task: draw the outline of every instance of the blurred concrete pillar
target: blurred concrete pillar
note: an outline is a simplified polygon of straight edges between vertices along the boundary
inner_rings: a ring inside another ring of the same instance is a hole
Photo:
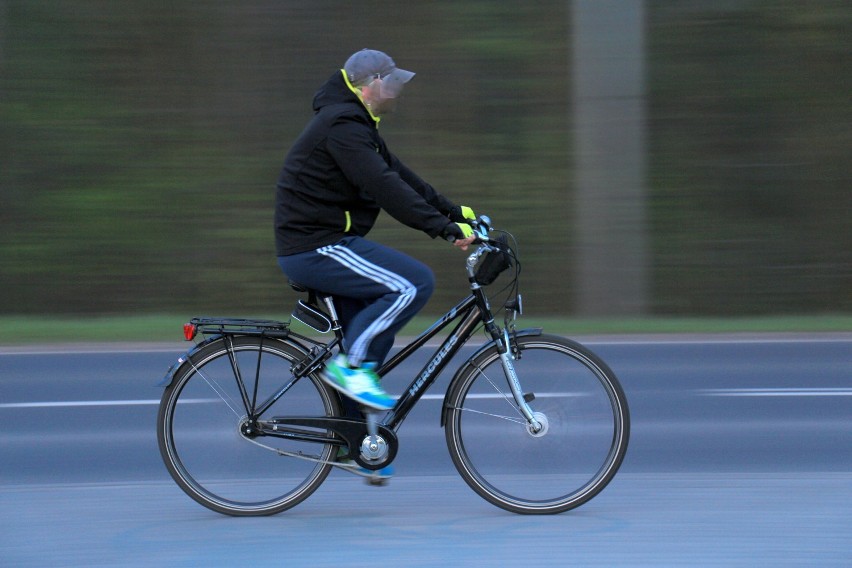
[[[574,222],[577,229],[577,263],[575,270],[576,312],[583,316],[638,315],[647,312],[649,286],[646,220],[645,73],[645,0],[572,0],[573,102],[576,207]]]

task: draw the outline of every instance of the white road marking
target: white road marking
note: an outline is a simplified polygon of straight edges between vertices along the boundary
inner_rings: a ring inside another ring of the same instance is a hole
[[[136,406],[159,405],[160,400],[118,400],[96,401],[65,401],[4,403],[0,404],[0,409],[27,408],[46,408],[69,407],[87,407],[110,406]],[[219,399],[189,399],[187,400],[181,400],[180,403],[187,404],[209,403]]]
[[[852,396],[852,388],[731,388],[727,389],[703,389],[696,391],[700,396],[717,397],[817,397]],[[68,401],[0,403],[0,409],[80,407],[139,406],[158,405],[161,401],[153,399],[146,400]],[[552,393],[548,394],[537,394],[536,398],[571,397],[581,396],[575,393]],[[194,404],[215,402],[219,399],[191,399],[179,401],[183,404]],[[444,394],[425,394],[421,400],[443,401]],[[488,395],[481,394],[470,396],[477,399],[496,398],[504,398],[500,394]]]
[[[703,389],[698,391],[700,395],[706,396],[725,397],[797,397],[820,396],[852,396],[852,388],[729,388],[725,389]]]

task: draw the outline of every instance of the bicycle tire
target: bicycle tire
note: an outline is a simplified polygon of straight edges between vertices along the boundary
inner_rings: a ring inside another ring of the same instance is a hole
[[[520,356],[513,362],[524,392],[533,396],[530,407],[546,428],[541,435],[533,435],[511,395],[496,345],[492,346],[466,363],[452,379],[445,401],[445,433],[451,458],[460,475],[475,492],[497,507],[520,514],[556,514],[578,507],[602,491],[618,471],[626,453],[630,427],[629,410],[623,389],[614,373],[599,357],[578,343],[558,336],[518,336],[517,345]]]
[[[325,480],[331,467],[328,463],[337,449],[330,444],[287,441],[269,436],[261,436],[251,439],[239,431],[246,415],[245,399],[256,398],[258,402],[265,400],[289,381],[291,366],[306,356],[304,350],[287,342],[257,337],[234,336],[230,349],[228,337],[212,341],[190,357],[177,372],[162,396],[157,419],[158,444],[162,458],[173,479],[186,494],[205,507],[223,514],[235,516],[258,516],[275,514],[295,506],[311,495]],[[339,399],[315,376],[307,376],[295,383],[264,415],[305,415],[326,416],[339,415]],[[269,448],[311,456],[315,461],[279,454]],[[235,370],[239,370],[245,386],[243,394],[238,387]]]

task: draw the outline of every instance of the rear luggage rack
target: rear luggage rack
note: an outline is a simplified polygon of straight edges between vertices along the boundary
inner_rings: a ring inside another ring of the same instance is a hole
[[[187,341],[192,340],[198,332],[207,335],[216,335],[220,334],[233,335],[263,336],[281,338],[290,336],[289,323],[273,320],[208,317],[195,317],[184,325],[184,335]]]

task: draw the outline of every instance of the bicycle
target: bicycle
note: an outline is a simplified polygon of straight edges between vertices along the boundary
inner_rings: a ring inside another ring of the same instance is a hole
[[[471,293],[385,363],[377,372],[382,378],[448,326],[457,323],[389,411],[346,414],[339,393],[318,377],[326,360],[343,349],[342,332],[331,296],[290,283],[309,298],[298,300],[292,316],[321,334],[333,333],[328,342],[294,332],[289,321],[198,317],[183,326],[186,340],[205,337],[172,365],[160,385],[165,386],[157,418],[158,445],[165,464],[175,482],[195,501],[219,513],[238,516],[277,514],[304,501],[322,484],[333,467],[376,471],[392,462],[398,451],[398,432],[402,422],[460,349],[482,327],[489,339],[461,365],[449,382],[440,417],[451,458],[460,476],[481,497],[500,508],[520,514],[557,514],[587,503],[611,481],[623,461],[628,444],[630,424],[627,400],[617,377],[602,359],[575,341],[544,333],[538,328],[516,330],[515,321],[522,311],[517,246],[509,244],[508,233],[492,239],[490,220],[484,216],[474,223],[478,245],[465,262]],[[506,293],[503,327],[496,325],[485,288],[505,271],[510,281],[499,293]]]

